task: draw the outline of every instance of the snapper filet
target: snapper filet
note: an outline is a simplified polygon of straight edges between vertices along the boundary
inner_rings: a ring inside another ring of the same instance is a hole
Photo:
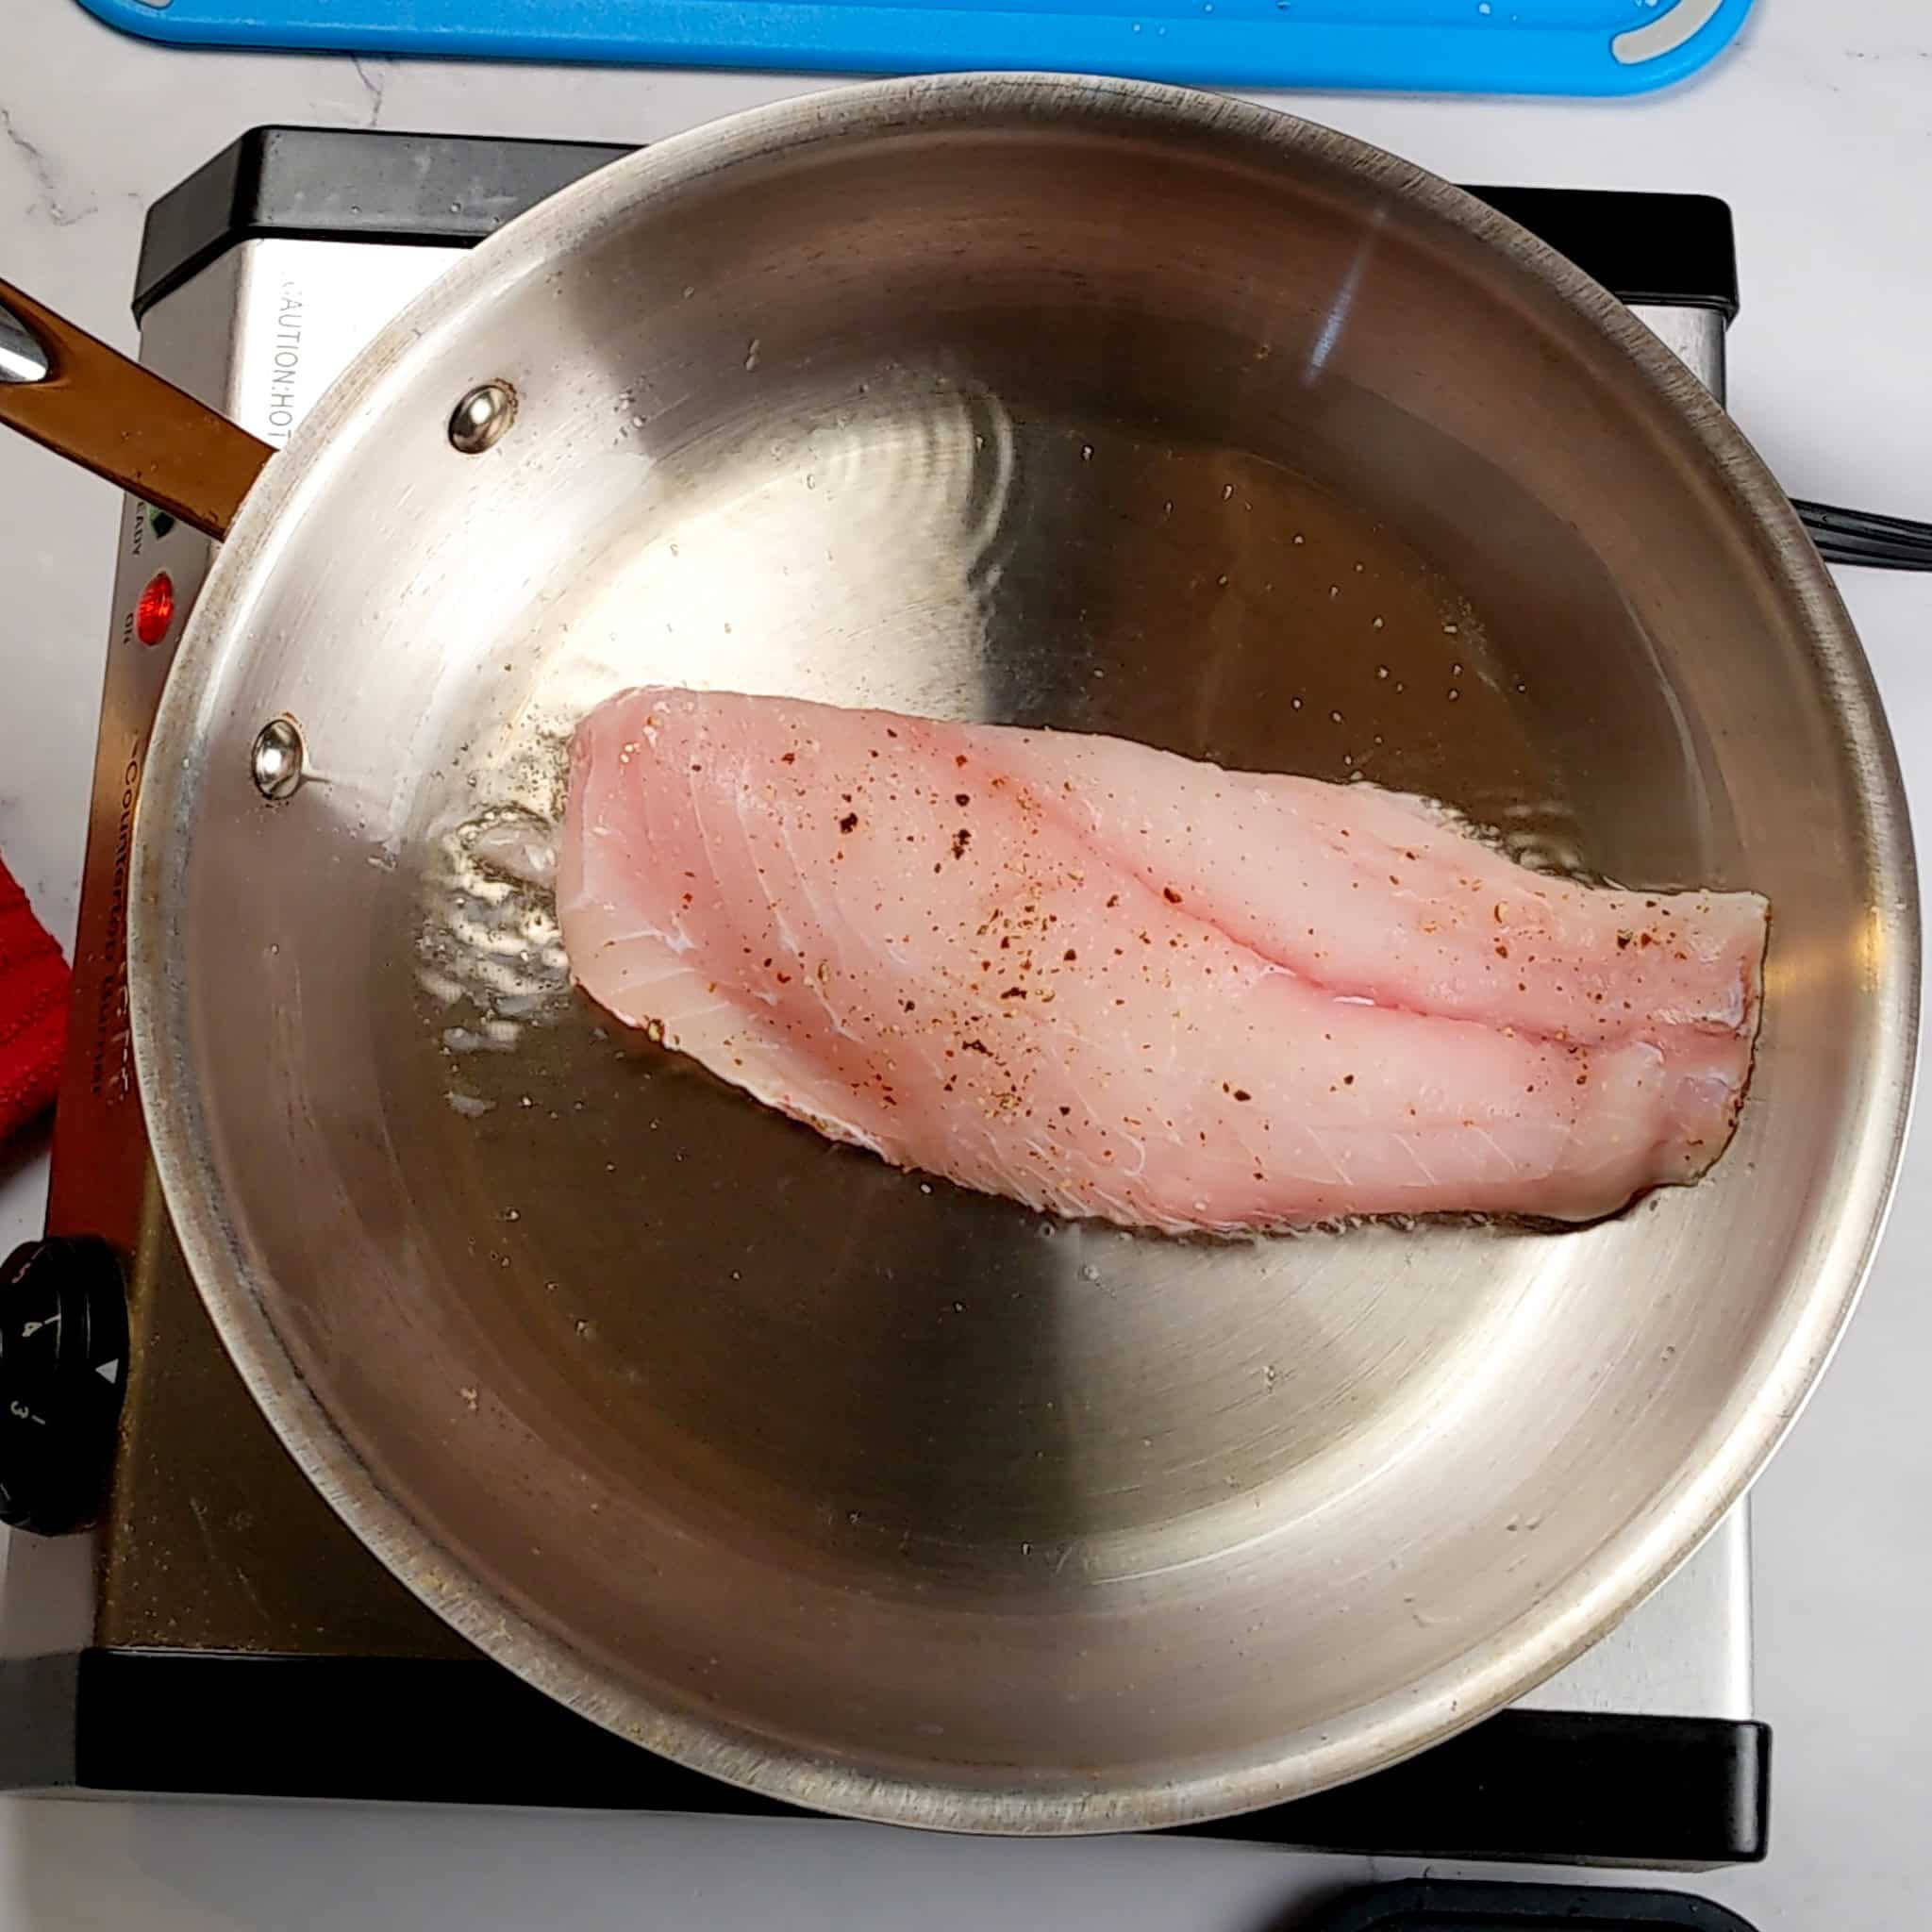
[[[785,699],[643,688],[602,703],[577,726],[558,875],[561,930],[575,978],[596,1002],[771,1106],[889,1160],[1058,1213],[1168,1231],[1274,1229],[1342,1216],[1481,1210],[1584,1221],[1617,1210],[1643,1189],[1702,1175],[1729,1141],[1750,1072],[1767,928],[1766,903],[1751,893],[1652,893],[1589,888],[1522,869],[1418,803],[1368,786],[1236,773],[1112,738],[952,724]]]

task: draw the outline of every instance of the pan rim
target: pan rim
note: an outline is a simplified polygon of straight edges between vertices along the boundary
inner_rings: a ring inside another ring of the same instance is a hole
[[[1231,98],[1139,81],[1041,75],[957,75],[819,91],[698,127],[613,163],[508,225],[411,303],[308,416],[248,497],[196,608],[157,716],[134,837],[127,959],[134,1058],[148,1117],[163,1192],[198,1292],[247,1387],[302,1471],[390,1571],[476,1647],[570,1708],[695,1770],[779,1800],[866,1820],[957,1831],[1038,1835],[1100,1833],[1207,1822],[1308,1794],[1410,1757],[1521,1696],[1593,1643],[1692,1554],[1757,1474],[1794,1421],[1840,1338],[1875,1253],[1898,1175],[1916,1060],[1920,937],[1914,864],[1901,776],[1870,670],[1843,606],[1783,493],[1728,417],[1690,373],[1615,298],[1512,223],[1426,171],[1323,126]],[[1716,1404],[1695,1457],[1550,1595],[1424,1683],[1360,1707],[1319,1737],[1296,1733],[1259,1759],[1134,1785],[1013,1784],[1003,1790],[872,1774],[792,1744],[623,1691],[560,1638],[514,1611],[380,1487],[286,1351],[226,1206],[198,1095],[177,1072],[192,1062],[186,986],[169,974],[200,774],[184,756],[199,707],[232,633],[315,482],[316,456],[356,414],[376,370],[481,291],[541,265],[564,238],[647,197],[803,143],[1016,111],[1087,114],[1220,139],[1258,165],[1307,160],[1357,173],[1439,224],[1491,246],[1511,268],[1592,322],[1656,401],[1670,408],[1760,542],[1840,697],[1875,874],[1892,885],[1883,935],[1889,967],[1874,983],[1885,1052],[1860,1100],[1856,1135],[1867,1157],[1786,1334]]]

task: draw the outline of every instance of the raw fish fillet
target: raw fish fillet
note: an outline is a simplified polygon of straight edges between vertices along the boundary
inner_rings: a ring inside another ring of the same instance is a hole
[[[1368,787],[1231,772],[1112,738],[959,724],[766,697],[644,688],[604,702],[577,726],[558,875],[561,929],[575,976],[593,1000],[771,1106],[891,1161],[1051,1211],[1171,1232],[1274,1229],[1342,1217],[1473,1210],[1586,1221],[1616,1210],[1647,1188],[1701,1175],[1729,1141],[1750,1073],[1768,909],[1756,894],[1596,890],[1523,870],[1420,803]]]

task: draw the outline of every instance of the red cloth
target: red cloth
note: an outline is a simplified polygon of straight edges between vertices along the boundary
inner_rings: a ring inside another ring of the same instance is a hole
[[[64,1041],[71,975],[58,945],[37,919],[21,887],[0,861],[0,1143],[37,1117],[54,1102]]]

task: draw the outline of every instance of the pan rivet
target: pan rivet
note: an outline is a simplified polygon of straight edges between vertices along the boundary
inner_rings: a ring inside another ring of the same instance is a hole
[[[305,780],[305,749],[300,731],[292,720],[280,716],[262,726],[254,742],[251,758],[252,776],[258,791],[270,802],[281,802],[292,796]]]
[[[458,404],[449,420],[448,436],[453,448],[464,455],[478,455],[492,447],[508,428],[516,412],[517,399],[514,390],[506,382],[492,380],[472,389]]]

